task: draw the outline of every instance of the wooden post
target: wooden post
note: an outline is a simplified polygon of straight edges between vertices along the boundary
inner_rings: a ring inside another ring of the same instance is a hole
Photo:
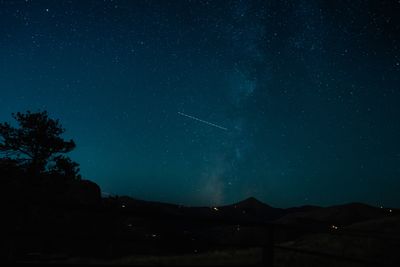
[[[274,228],[273,224],[268,224],[266,227],[266,235],[265,242],[263,247],[262,256],[262,265],[264,266],[273,267],[274,263]]]
[[[8,240],[8,258],[7,256],[8,263],[13,263],[15,262],[16,248],[16,235],[13,239],[13,235],[11,233],[9,241],[8,239],[7,242]]]

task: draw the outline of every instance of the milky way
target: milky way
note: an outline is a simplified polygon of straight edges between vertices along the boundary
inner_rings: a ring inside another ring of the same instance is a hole
[[[251,196],[279,207],[308,204],[327,205],[355,201],[386,206],[399,206],[400,145],[399,138],[400,92],[399,88],[400,66],[400,5],[397,1],[323,0],[275,1],[0,1],[0,121],[9,121],[11,112],[44,109],[63,123],[68,138],[74,138],[78,148],[70,156],[81,165],[82,176],[98,183],[105,192],[139,198],[191,205],[211,205],[229,203]],[[177,115],[177,110],[219,127],[211,127]]]

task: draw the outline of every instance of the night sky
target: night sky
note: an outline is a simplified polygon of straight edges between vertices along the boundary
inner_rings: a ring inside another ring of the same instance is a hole
[[[80,164],[83,177],[98,183],[104,192],[144,199],[190,205],[208,205],[227,204],[252,196],[274,206],[284,207],[308,204],[330,205],[354,201],[386,206],[400,206],[400,15],[400,1],[375,0],[223,1],[100,1],[8,1],[0,0],[0,121],[11,121],[11,112],[47,110],[52,118],[59,118],[66,130],[65,137],[74,139],[78,147],[69,156]]]

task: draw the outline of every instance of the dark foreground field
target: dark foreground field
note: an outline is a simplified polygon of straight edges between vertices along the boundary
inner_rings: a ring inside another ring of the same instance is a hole
[[[7,263],[28,264],[61,263],[65,264],[156,265],[243,265],[292,266],[398,266],[400,259],[398,252],[400,248],[400,214],[398,210],[355,203],[329,207],[308,206],[285,209],[274,208],[252,198],[230,205],[218,207],[190,207],[138,200],[127,197],[100,197],[100,190],[94,183],[84,181],[69,185],[72,192],[64,195],[48,194],[44,192],[35,194],[29,193],[22,199],[21,195],[13,194],[3,209],[6,223],[2,228],[2,261]]]

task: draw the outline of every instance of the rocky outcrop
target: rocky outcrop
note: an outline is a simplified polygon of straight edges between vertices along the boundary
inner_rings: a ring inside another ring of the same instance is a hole
[[[80,205],[87,206],[95,206],[100,205],[101,201],[101,190],[99,186],[95,183],[91,181],[87,180],[75,180],[68,183],[67,189],[65,193],[71,201]]]

